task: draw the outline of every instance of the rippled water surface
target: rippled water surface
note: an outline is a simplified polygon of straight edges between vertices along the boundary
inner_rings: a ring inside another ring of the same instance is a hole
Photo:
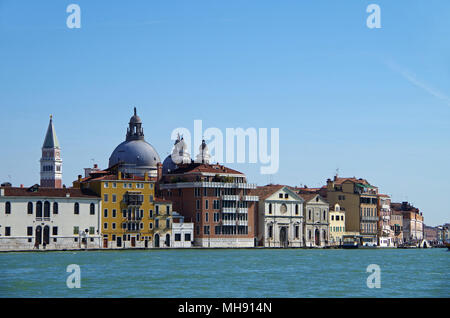
[[[287,249],[219,250],[151,250],[54,252],[0,253],[0,297],[450,297],[449,277],[450,253],[445,249],[406,249],[335,250]],[[378,264],[381,269],[381,289],[368,289],[366,282],[369,275],[366,271],[368,264]],[[66,271],[68,264],[78,264],[81,269],[81,289],[69,289],[66,285],[67,277],[71,274]]]

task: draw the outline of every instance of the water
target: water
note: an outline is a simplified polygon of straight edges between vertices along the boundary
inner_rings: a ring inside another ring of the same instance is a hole
[[[222,297],[446,297],[450,297],[449,272],[450,253],[445,249],[386,249],[350,250],[287,249],[219,250],[148,250],[57,252],[0,253],[0,297]],[[66,285],[67,278],[70,274],[65,271],[69,264],[78,264],[81,269],[81,289],[69,289]],[[381,269],[381,288],[368,289],[366,282],[369,275],[366,271],[368,264],[378,264]]]

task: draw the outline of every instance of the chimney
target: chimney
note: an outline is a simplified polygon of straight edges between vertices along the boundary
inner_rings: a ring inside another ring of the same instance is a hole
[[[94,169],[97,169],[98,167],[98,165],[96,164],[94,164]]]
[[[81,183],[82,177],[82,175],[78,175],[78,182]]]
[[[162,178],[162,165],[161,163],[157,163],[157,182],[159,182]]]
[[[22,184],[20,184],[20,188],[23,188],[25,186]]]

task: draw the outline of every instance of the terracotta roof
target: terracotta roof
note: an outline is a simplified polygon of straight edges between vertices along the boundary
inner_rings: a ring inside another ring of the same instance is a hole
[[[333,182],[336,184],[341,184],[347,181],[350,181],[354,183],[357,183],[367,185],[376,188],[376,187],[370,184],[367,180],[360,178],[358,179],[354,177],[349,178],[345,177],[346,178],[340,178],[338,177],[333,180]]]
[[[71,197],[84,198],[99,198],[93,191],[88,189],[68,188],[53,188],[35,187],[36,191],[30,190],[34,187],[27,188],[11,187],[3,187],[5,196],[10,196],[33,197],[67,197],[67,193]]]
[[[208,164],[193,163],[189,164],[184,164],[178,165],[178,168],[168,173],[169,175],[172,174],[196,173],[205,173],[226,174],[237,174],[244,175],[243,173],[233,169],[226,167],[222,165],[214,164]]]
[[[260,200],[264,200],[276,192],[286,186],[282,185],[267,185],[265,186],[260,186],[255,189],[252,189],[249,194],[249,195],[253,195],[258,196]]]

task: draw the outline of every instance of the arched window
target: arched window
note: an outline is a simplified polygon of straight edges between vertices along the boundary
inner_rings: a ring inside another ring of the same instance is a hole
[[[79,204],[77,201],[74,205],[74,214],[79,214]]]
[[[36,205],[36,217],[42,217],[42,202],[40,201],[38,201]]]
[[[28,202],[27,208],[28,214],[33,214],[33,204],[32,202]]]
[[[311,210],[309,210],[309,219],[311,219]]]
[[[11,204],[10,202],[6,202],[5,205],[5,212],[6,214],[10,214],[11,212]]]
[[[45,201],[44,206],[44,217],[50,217],[50,203],[47,201]]]
[[[58,212],[58,204],[59,203],[55,202],[53,204],[53,214],[58,214],[59,210]]]
[[[272,205],[270,202],[269,207],[269,214],[273,213],[272,212]]]
[[[295,214],[298,215],[299,213],[298,208],[298,204],[296,204],[295,209]]]
[[[90,215],[95,215],[95,207],[94,203],[91,203],[90,206]]]
[[[324,210],[323,213],[323,219],[326,220],[326,210]]]

